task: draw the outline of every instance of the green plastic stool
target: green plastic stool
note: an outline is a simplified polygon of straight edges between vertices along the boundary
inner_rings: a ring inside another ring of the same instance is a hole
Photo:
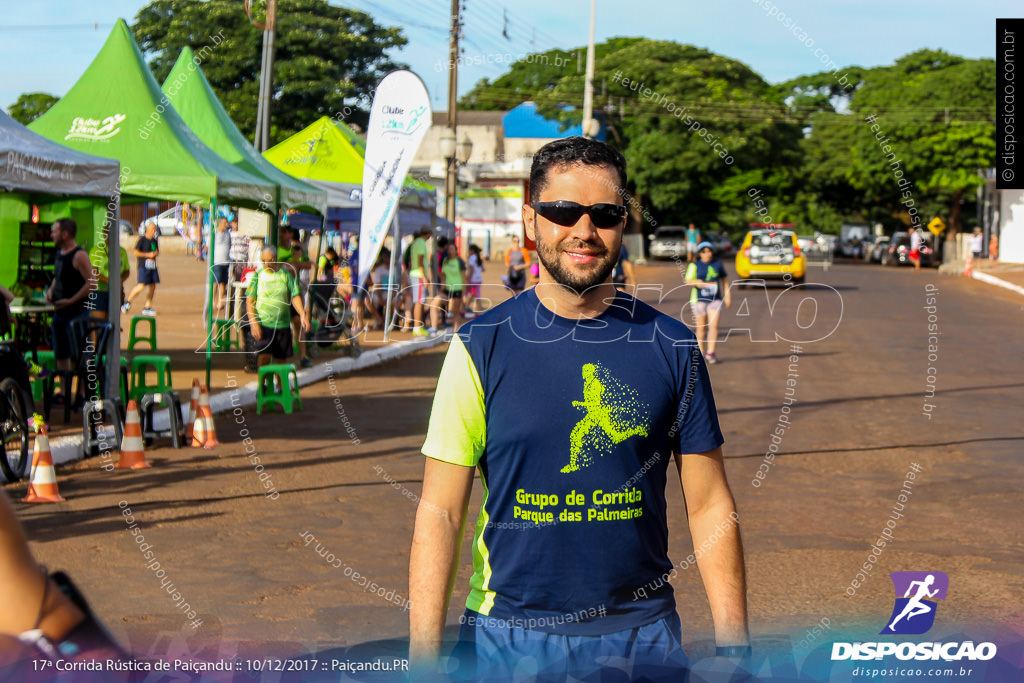
[[[291,364],[275,364],[260,367],[258,371],[257,414],[261,414],[264,406],[280,405],[286,414],[291,414],[295,405],[302,410],[302,405],[296,368]]]
[[[133,358],[131,362],[131,375],[130,398],[140,403],[146,394],[164,394],[173,392],[171,362],[169,356],[153,355],[141,355]],[[153,384],[149,383],[147,375],[150,370],[154,373]]]
[[[234,320],[226,319],[214,319],[213,323],[212,346],[213,350],[220,352],[226,352],[233,349],[240,350],[240,345],[236,331]]]
[[[156,326],[156,321],[154,317],[150,316],[132,316],[130,323],[130,335],[127,348],[129,351],[134,349],[135,344],[144,341],[148,342],[152,351],[157,350]],[[141,335],[137,329],[142,323],[147,323],[149,326],[147,335]]]
[[[50,350],[37,350],[38,364],[52,372],[56,370],[54,351]],[[40,403],[43,399],[45,381],[35,378],[31,378],[31,385],[33,400]],[[32,351],[28,351],[24,355],[26,362],[32,360]]]

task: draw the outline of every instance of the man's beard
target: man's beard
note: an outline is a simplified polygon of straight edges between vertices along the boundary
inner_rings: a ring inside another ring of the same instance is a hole
[[[612,255],[607,248],[600,245],[579,240],[564,241],[558,248],[546,242],[538,240],[536,243],[538,256],[544,267],[556,282],[574,292],[577,296],[581,296],[589,289],[606,281],[614,269],[618,254]],[[564,266],[561,260],[561,254],[578,248],[584,248],[598,252],[594,254],[598,261],[585,267],[574,270]]]

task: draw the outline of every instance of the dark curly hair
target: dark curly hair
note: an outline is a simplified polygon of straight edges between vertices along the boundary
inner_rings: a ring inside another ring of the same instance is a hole
[[[619,187],[615,189],[625,202],[627,178],[625,159],[621,153],[605,143],[599,141],[578,136],[553,141],[545,145],[537,151],[533,158],[530,175],[530,195],[535,199],[539,197],[548,184],[549,170],[553,167],[562,168],[581,165],[596,166],[611,166],[619,176]]]

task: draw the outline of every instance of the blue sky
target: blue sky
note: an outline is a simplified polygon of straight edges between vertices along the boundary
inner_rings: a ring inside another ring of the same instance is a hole
[[[813,50],[829,56],[837,65],[866,67],[891,64],[896,58],[922,48],[940,49],[969,58],[994,57],[995,18],[1024,15],[1024,7],[1017,1],[964,2],[960,0],[843,2],[832,0],[726,0],[716,1],[640,0],[633,2],[598,0],[595,33],[597,42],[612,36],[640,36],[696,45],[745,63],[772,83],[823,70]],[[0,106],[9,107],[21,93],[41,91],[60,96],[70,88],[95,56],[119,16],[131,22],[146,2],[138,0],[106,0],[99,2],[60,0],[3,1],[4,14],[0,32]],[[468,64],[459,70],[459,91],[462,95],[480,79],[500,77],[509,62],[533,51],[586,46],[590,1],[517,0],[465,0],[463,58]],[[411,3],[392,0],[352,0],[346,4],[370,13],[378,23],[403,27],[410,44],[392,57],[408,64],[425,81],[435,110],[443,110],[446,103],[449,0],[419,0]],[[780,13],[793,20],[791,29],[777,17]]]

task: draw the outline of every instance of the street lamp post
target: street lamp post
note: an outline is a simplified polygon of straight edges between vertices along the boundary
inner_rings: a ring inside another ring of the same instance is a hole
[[[456,225],[456,212],[458,177],[458,167],[467,163],[471,155],[473,146],[467,134],[461,141],[456,142],[455,129],[448,128],[440,139],[440,151],[446,162],[445,187],[445,217],[452,225]]]
[[[445,218],[454,225],[455,217],[455,200],[457,185],[456,137],[454,128],[447,128],[440,140],[440,149],[442,156],[446,161],[445,184]]]

